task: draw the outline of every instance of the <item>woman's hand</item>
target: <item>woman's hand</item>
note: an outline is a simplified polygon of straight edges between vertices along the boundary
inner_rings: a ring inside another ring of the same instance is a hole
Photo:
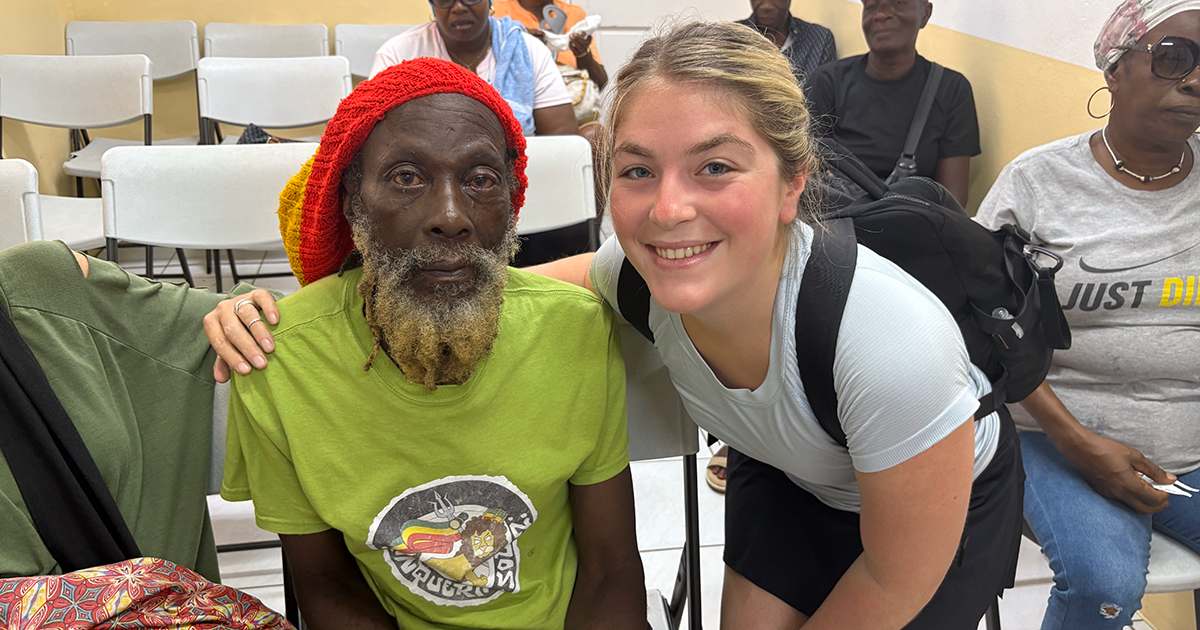
[[[1072,442],[1065,448],[1059,447],[1063,453],[1084,475],[1088,482],[1097,493],[1109,499],[1120,501],[1140,513],[1153,513],[1168,507],[1169,494],[1153,487],[1142,479],[1137,473],[1144,474],[1160,484],[1174,483],[1176,477],[1162,469],[1148,459],[1138,450],[1089,431],[1087,436]]]
[[[1167,508],[1169,495],[1154,488],[1138,476],[1139,471],[1160,484],[1174,483],[1176,477],[1148,460],[1140,451],[1095,433],[1081,424],[1054,393],[1047,382],[1043,382],[1037,389],[1021,402],[1022,407],[1036,420],[1061,453],[1079,469],[1096,492],[1109,499],[1121,501],[1138,512],[1151,513]]]
[[[204,317],[204,331],[218,356],[213,368],[214,378],[220,383],[228,382],[230,378],[229,365],[244,376],[251,372],[251,365],[259,369],[266,368],[267,362],[264,352],[274,351],[274,341],[263,319],[273,325],[279,323],[279,314],[274,296],[266,290],[258,290],[222,301],[213,311]]]

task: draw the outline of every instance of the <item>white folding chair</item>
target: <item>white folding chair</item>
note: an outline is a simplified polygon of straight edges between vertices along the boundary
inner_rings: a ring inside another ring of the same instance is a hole
[[[687,603],[689,628],[701,630],[699,508],[696,453],[699,449],[698,429],[687,413],[682,401],[656,349],[629,324],[620,324],[620,334],[626,374],[627,419],[630,459],[635,461],[682,456],[684,473],[685,542],[675,588],[665,613],[661,610],[665,599],[648,595],[648,611],[653,629],[678,627],[685,603]]]
[[[244,126],[252,123],[265,128],[282,129],[302,127],[324,123],[333,118],[339,103],[352,89],[348,62],[343,56],[279,58],[205,58],[200,61],[197,72],[199,110],[204,144],[219,143],[219,122]]]
[[[157,81],[175,78],[195,70],[199,59],[198,32],[194,22],[188,20],[155,22],[73,21],[66,25],[66,55],[71,56],[85,56],[131,54],[143,54],[150,58],[152,66],[152,80]],[[72,162],[72,171],[88,178],[99,178],[99,156],[112,147],[142,144],[135,141],[106,138],[96,138],[84,148]],[[200,138],[196,136],[157,140],[155,144],[197,144]]]
[[[517,225],[517,231],[523,238],[522,251],[518,253],[514,266],[528,266],[595,249],[596,239],[594,181],[591,144],[579,135],[560,136],[538,136],[526,138],[528,162],[526,170],[529,185]]]
[[[340,24],[335,26],[335,35],[334,54],[346,57],[350,63],[351,75],[364,78],[370,75],[376,53],[383,44],[393,37],[414,27],[415,25]]]
[[[29,162],[19,159],[0,159],[0,251],[31,240],[41,240],[40,224],[35,235],[30,234],[31,222],[30,213],[37,214],[38,179],[36,170]]]
[[[143,144],[151,145],[152,91],[152,64],[147,56],[140,54],[125,55],[73,56],[0,55],[0,121],[11,119],[31,124],[71,129],[72,154],[63,167],[66,173],[77,178],[77,195],[82,197],[82,177],[96,177],[100,155],[112,145],[99,141],[91,142],[86,129],[118,126],[143,120]]]
[[[104,228],[111,260],[118,240],[160,246],[218,251],[222,249],[279,250],[283,248],[277,217],[279,192],[317,150],[316,143],[285,143],[262,145],[210,146],[117,147],[103,156],[101,180]],[[214,256],[217,291],[223,290],[219,256]],[[235,283],[241,279],[231,258],[231,271]]]
[[[158,81],[177,77],[194,70],[199,60],[198,30],[195,23],[189,20],[142,22],[93,21],[72,21],[66,25],[66,54],[82,56],[131,54],[143,54],[151,59],[153,66],[153,80]]]
[[[270,25],[210,22],[204,27],[204,57],[305,57],[329,55],[328,26],[320,24]]]

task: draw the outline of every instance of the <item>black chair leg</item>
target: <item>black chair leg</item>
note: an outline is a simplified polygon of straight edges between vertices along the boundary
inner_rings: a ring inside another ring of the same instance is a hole
[[[154,250],[153,246],[147,245],[145,247],[146,262],[144,276],[149,279],[154,279]]]
[[[240,276],[237,270],[234,257],[233,250],[231,249],[227,249],[228,261],[231,272],[232,280],[235,285],[240,281]]]
[[[206,263],[205,270],[206,274],[212,274],[212,250],[205,250],[206,258]]]
[[[182,248],[177,248],[176,251],[181,268],[182,274],[190,287],[195,288],[195,283],[189,267],[186,255]]]
[[[1194,613],[1197,626],[1195,627],[1200,628],[1200,589],[1193,590]]]
[[[985,624],[986,630],[1001,630],[1000,616],[999,613],[999,599],[998,596],[996,600],[985,614]]]
[[[220,250],[212,250],[213,268],[213,272],[215,276],[216,292],[219,293],[223,293],[223,283],[220,266]]]
[[[702,626],[699,512],[698,499],[697,459],[695,454],[683,456],[685,503],[685,525],[687,532],[684,548],[688,562],[688,610],[689,630],[701,630]]]
[[[116,263],[118,262],[118,247],[117,240],[113,238],[106,238],[106,257],[108,261]]]

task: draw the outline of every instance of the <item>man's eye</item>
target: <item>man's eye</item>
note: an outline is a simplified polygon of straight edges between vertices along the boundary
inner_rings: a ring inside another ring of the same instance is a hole
[[[421,184],[423,182],[418,174],[412,171],[401,171],[394,176],[393,181],[402,186],[412,186]]]
[[[484,175],[476,175],[471,180],[472,186],[482,189],[490,189],[496,185],[496,181],[491,177]]]

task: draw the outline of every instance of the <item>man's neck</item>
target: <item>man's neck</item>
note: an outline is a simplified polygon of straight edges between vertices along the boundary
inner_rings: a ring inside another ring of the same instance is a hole
[[[790,25],[791,15],[784,14],[778,22],[774,23],[767,23],[756,18],[755,21],[760,31],[771,41],[778,47],[782,47],[790,33]]]
[[[913,68],[916,58],[916,52],[914,48],[901,51],[881,54],[874,52],[868,53],[866,67],[866,72],[870,77],[881,80],[893,80],[901,78]]]

